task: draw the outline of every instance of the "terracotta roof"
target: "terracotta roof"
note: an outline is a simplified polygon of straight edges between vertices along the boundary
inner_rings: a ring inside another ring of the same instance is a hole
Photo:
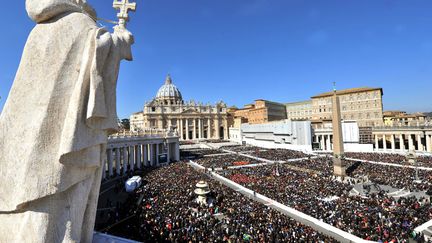
[[[360,87],[358,88],[353,88],[349,89],[341,90],[336,91],[338,95],[342,95],[354,93],[371,91],[378,90],[380,90],[383,95],[383,93],[382,88],[361,87]],[[318,98],[332,96],[334,92],[332,90],[331,92],[327,92],[311,97],[312,98]]]

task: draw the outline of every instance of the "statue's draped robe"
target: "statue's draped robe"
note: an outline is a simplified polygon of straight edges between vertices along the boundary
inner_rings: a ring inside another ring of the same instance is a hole
[[[97,26],[93,19],[88,16],[74,0],[26,0],[26,7],[28,14],[37,24],[28,38],[12,88],[0,117],[0,242],[90,242],[92,237],[96,207],[107,140],[107,135],[117,129],[115,91],[120,61],[124,59],[131,60],[130,46],[133,40],[131,36],[122,34],[117,31],[112,34]]]

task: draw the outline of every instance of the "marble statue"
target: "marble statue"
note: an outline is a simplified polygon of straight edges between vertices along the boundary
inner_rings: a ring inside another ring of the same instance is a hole
[[[111,33],[96,24],[96,14],[92,7],[83,0],[26,0],[26,9],[29,16],[37,24],[28,37],[14,82],[0,118],[0,242],[48,242],[91,242],[92,238],[103,163],[106,152],[107,135],[117,130],[116,97],[116,86],[121,59],[132,60],[131,46],[134,38],[125,27],[128,11],[132,9],[127,0],[114,2],[127,6],[121,10],[121,20]]]

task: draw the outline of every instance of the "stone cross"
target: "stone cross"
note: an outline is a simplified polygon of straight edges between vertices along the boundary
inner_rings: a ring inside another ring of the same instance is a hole
[[[126,27],[126,22],[130,21],[129,20],[129,16],[128,12],[131,11],[135,11],[136,9],[136,2],[130,3],[129,0],[114,0],[113,5],[114,8],[119,10],[119,12],[117,15],[117,16],[119,19],[119,26],[122,27]]]

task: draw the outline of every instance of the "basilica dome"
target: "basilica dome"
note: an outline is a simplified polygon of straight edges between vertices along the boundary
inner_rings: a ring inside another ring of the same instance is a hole
[[[180,101],[182,100],[182,96],[180,91],[179,90],[172,82],[170,75],[168,75],[165,81],[164,86],[163,84],[157,93],[156,98],[158,100],[171,100]]]

